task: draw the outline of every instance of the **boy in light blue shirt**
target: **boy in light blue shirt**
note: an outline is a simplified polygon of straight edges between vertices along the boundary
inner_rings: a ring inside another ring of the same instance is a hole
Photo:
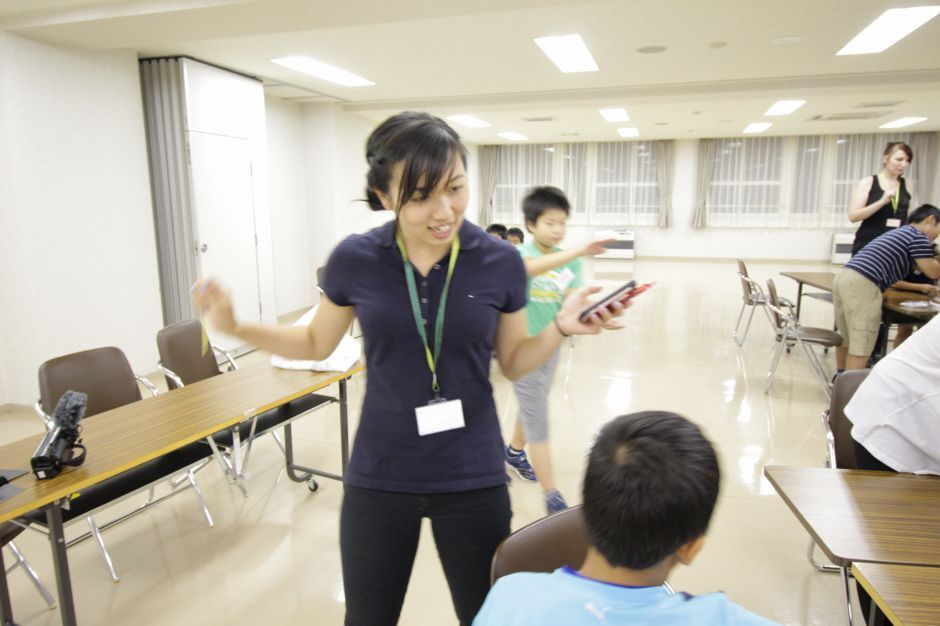
[[[551,573],[517,573],[498,579],[473,623],[477,626],[506,626],[626,624],[633,626],[772,626],[772,622],[735,605],[722,592],[695,596],[671,592],[663,586],[671,570],[678,564],[689,565],[701,549],[719,490],[720,472],[714,449],[695,424],[672,412],[648,411],[618,417],[603,427],[591,450],[583,487],[583,516],[590,543],[585,561],[578,571],[566,566]]]

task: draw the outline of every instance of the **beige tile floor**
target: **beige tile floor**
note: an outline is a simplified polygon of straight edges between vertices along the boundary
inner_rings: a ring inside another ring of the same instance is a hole
[[[551,399],[552,446],[561,488],[571,503],[577,502],[585,451],[597,427],[615,415],[642,409],[669,409],[700,422],[719,450],[724,484],[706,548],[694,566],[674,571],[673,586],[692,593],[723,590],[744,606],[784,624],[841,624],[840,584],[836,575],[816,573],[805,560],[807,535],[761,474],[765,464],[821,465],[825,450],[819,415],[826,401],[802,354],[795,352],[783,358],[772,394],[764,395],[763,383],[775,344],[770,326],[758,312],[743,349],[734,345],[730,332],[742,300],[732,261],[639,260],[635,262],[597,261],[587,268],[596,283],[611,286],[634,274],[639,281],[658,281],[656,288],[638,298],[622,332],[577,339],[573,347],[565,347]],[[265,437],[252,454],[247,499],[226,484],[216,466],[207,467],[199,476],[216,527],[207,528],[190,494],[184,494],[107,532],[104,536],[123,579],[112,584],[94,545],[85,542],[69,551],[79,622],[92,625],[287,624],[342,624],[343,598],[337,541],[337,521],[342,487],[326,479],[315,494],[286,478],[275,443]],[[425,528],[400,623],[418,626],[456,623],[431,537]],[[332,407],[298,423],[295,434],[298,461],[335,470],[339,465],[337,410]],[[20,625],[59,624],[57,611],[48,611],[21,571],[9,576],[15,612]],[[513,527],[523,526],[543,514],[544,506],[536,485],[512,483]],[[750,263],[751,274],[761,282],[774,276],[783,295],[795,296],[795,283],[777,274],[786,270],[828,271],[828,263]],[[55,587],[46,539],[28,530],[17,541],[50,587]],[[30,411],[8,407],[0,412],[3,440],[12,440],[40,430]],[[515,404],[509,383],[494,371],[495,396],[506,434],[511,430]],[[830,326],[832,305],[808,298],[803,311],[804,324]],[[365,380],[359,377],[350,384],[350,413],[354,427]],[[122,511],[134,504],[130,500],[113,508]]]

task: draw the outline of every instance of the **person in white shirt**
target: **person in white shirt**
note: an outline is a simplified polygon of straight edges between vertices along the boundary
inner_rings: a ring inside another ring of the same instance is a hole
[[[907,473],[940,475],[940,322],[936,316],[901,345],[877,363],[845,408],[845,413],[853,424],[852,432],[857,466],[861,469],[890,470]]]

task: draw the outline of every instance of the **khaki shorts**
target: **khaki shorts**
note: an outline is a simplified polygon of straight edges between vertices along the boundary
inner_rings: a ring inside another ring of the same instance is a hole
[[[847,346],[850,355],[862,357],[869,356],[874,349],[882,317],[882,293],[877,285],[865,277],[851,269],[842,268],[833,280],[833,298],[836,328],[843,337],[843,346]]]

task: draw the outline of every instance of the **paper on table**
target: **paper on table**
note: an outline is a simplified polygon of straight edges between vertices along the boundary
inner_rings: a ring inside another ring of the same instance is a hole
[[[323,371],[345,371],[354,365],[360,358],[362,349],[360,343],[348,334],[344,333],[340,342],[332,354],[324,360],[320,361],[287,359],[278,355],[271,355],[271,365],[284,369]],[[293,326],[306,326],[312,320],[318,307],[314,307],[293,324]]]
[[[927,309],[931,304],[927,301],[912,300],[910,301],[904,301],[900,302],[900,306],[907,308],[918,309]]]

